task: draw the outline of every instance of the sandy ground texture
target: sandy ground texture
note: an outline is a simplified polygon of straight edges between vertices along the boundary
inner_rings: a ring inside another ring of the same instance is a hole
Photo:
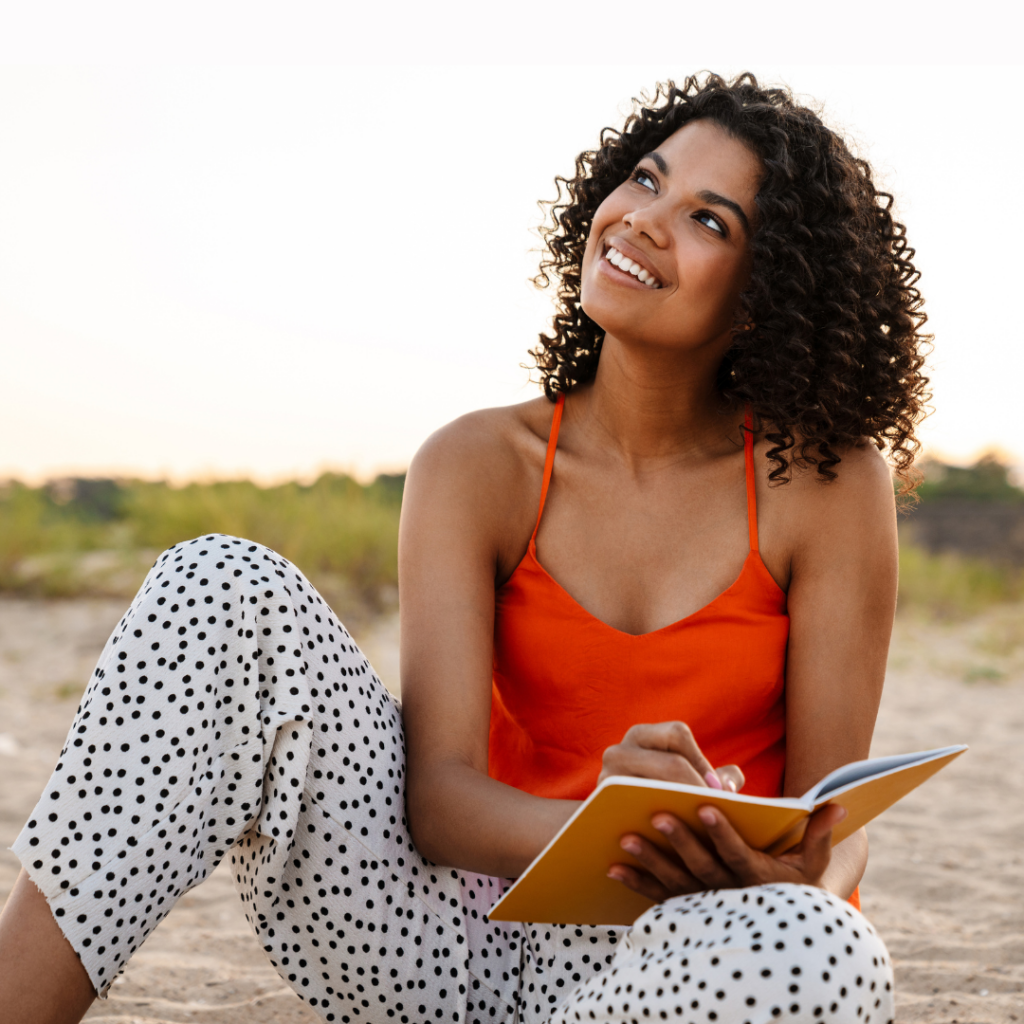
[[[864,909],[888,943],[896,964],[898,1022],[993,1024],[1024,1020],[1024,660],[1024,607],[1003,607],[967,623],[943,625],[908,619],[898,621],[874,748],[876,754],[899,753],[959,742],[970,743],[973,750],[870,826],[872,857],[863,886]],[[246,922],[227,871],[222,866],[200,887],[185,895],[116,982],[108,1000],[95,1002],[86,1019],[95,1023],[299,1024],[318,1020],[269,966]],[[123,609],[123,602],[99,600],[51,602],[0,599],[0,901],[5,900],[20,867],[9,847],[45,784],[99,650]],[[398,689],[397,621],[385,618],[357,636],[385,684]]]

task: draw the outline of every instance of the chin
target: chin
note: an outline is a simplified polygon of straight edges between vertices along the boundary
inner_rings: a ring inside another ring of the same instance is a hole
[[[609,296],[604,295],[592,302],[581,301],[581,307],[588,317],[595,322],[604,333],[625,342],[649,343],[649,339],[641,337],[642,329],[637,317],[635,308],[631,309],[632,304],[621,299],[613,299]]]

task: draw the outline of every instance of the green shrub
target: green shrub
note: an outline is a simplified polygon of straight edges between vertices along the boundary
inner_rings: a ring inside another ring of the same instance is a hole
[[[366,487],[343,475],[325,474],[310,486],[291,483],[264,489],[246,480],[172,487],[160,482],[64,481],[37,489],[9,483],[0,494],[0,590],[57,596],[107,591],[94,574],[74,570],[89,552],[157,552],[179,541],[214,532],[233,534],[267,544],[301,567],[318,587],[351,589],[360,599],[374,601],[397,584],[397,533],[404,476],[381,477]]]
[[[899,586],[898,609],[934,617],[951,619],[966,618],[996,604],[1019,600],[1024,596],[1024,581],[1020,572],[1009,566],[999,565],[980,559],[966,557],[952,552],[933,554],[911,543],[901,543],[899,558]]]
[[[925,459],[919,468],[924,478],[916,493],[923,503],[950,498],[965,498],[973,500],[1018,503],[1024,502],[1024,491],[1011,482],[1011,467],[995,453],[986,453],[969,466],[963,467],[945,464],[935,459]]]

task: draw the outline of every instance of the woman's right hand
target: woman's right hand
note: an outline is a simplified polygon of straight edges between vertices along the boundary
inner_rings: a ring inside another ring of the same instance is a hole
[[[629,729],[620,743],[605,749],[598,784],[611,775],[632,776],[704,786],[736,792],[742,789],[745,781],[742,771],[735,765],[727,765],[715,769],[700,750],[689,727],[679,720],[652,724],[638,724]]]

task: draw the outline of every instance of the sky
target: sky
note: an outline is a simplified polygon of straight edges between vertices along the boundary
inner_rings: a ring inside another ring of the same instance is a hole
[[[576,152],[594,146],[601,126],[620,124],[638,90],[707,65],[728,74],[749,67],[767,82],[784,82],[808,100],[870,160],[909,229],[936,344],[930,363],[935,412],[921,430],[928,452],[960,463],[995,445],[1022,463],[1017,391],[1024,372],[1022,327],[1012,311],[1020,273],[1024,207],[1015,198],[1023,148],[1015,129],[1018,70],[1010,67],[773,64],[770,60],[710,63],[697,48],[675,60],[641,64],[313,66],[127,63],[105,59],[73,66],[70,50],[48,65],[0,65],[0,335],[7,388],[0,410],[0,476],[35,481],[62,475],[124,475],[177,480],[246,475],[267,482],[341,468],[362,477],[403,468],[430,431],[474,408],[520,402],[539,393],[522,364],[551,312],[548,298],[527,283],[537,261],[538,199],[552,197],[554,174],[571,172]]]

